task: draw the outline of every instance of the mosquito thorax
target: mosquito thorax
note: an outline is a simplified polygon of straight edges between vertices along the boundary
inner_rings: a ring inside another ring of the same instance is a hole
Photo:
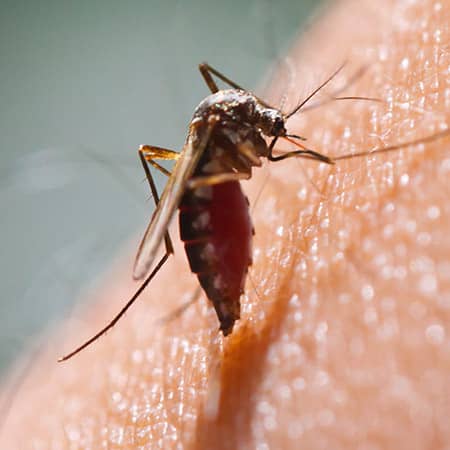
[[[230,121],[238,123],[242,123],[253,124],[255,120],[255,114],[257,107],[257,100],[254,95],[244,90],[232,89],[221,90],[208,96],[199,104],[194,113],[194,120],[200,118],[204,120],[213,115],[219,115],[222,121]]]
[[[252,125],[255,129],[259,129],[265,136],[282,136],[286,134],[284,115],[279,110],[265,106],[255,95],[245,90],[234,89],[222,90],[208,96],[199,104],[194,113],[193,121],[200,119],[204,120],[213,115],[219,115],[223,124],[233,122],[238,125],[241,124],[247,127]]]

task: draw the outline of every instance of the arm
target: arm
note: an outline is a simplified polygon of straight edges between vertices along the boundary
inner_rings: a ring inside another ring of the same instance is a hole
[[[203,298],[176,321],[163,328],[155,325],[155,319],[178,307],[195,285],[181,249],[123,321],[98,343],[64,365],[56,365],[54,352],[39,359],[18,394],[2,438],[9,448],[31,447],[31,440],[40,440],[46,448],[53,442],[98,448],[106,441],[110,447],[135,448],[160,442],[165,449],[179,441],[193,448],[253,448],[265,442],[269,448],[355,448],[363,444],[377,448],[429,448],[448,444],[448,398],[450,299],[449,187],[448,139],[418,148],[373,158],[345,161],[333,167],[302,161],[285,161],[267,167],[246,184],[254,205],[255,255],[239,328],[224,343],[225,356],[219,358],[216,341],[218,324],[212,309]],[[358,102],[336,102],[291,120],[292,132],[306,136],[315,149],[336,154],[395,143],[430,134],[449,119],[445,103],[448,86],[449,0],[442,0],[440,12],[428,1],[412,6],[387,0],[375,3],[343,1],[316,25],[293,51],[295,77],[287,96],[294,106],[300,89],[318,84],[307,78],[318,71],[325,76],[347,59],[354,68],[370,62],[369,70],[348,93],[392,99],[392,109]],[[105,288],[86,313],[86,326],[74,326],[60,331],[61,354],[100,328],[120,307],[134,287],[128,280],[130,264],[128,260]],[[211,370],[217,360],[223,360],[218,380],[222,393],[215,416],[205,414]],[[274,85],[274,97],[286,87],[283,76]],[[414,108],[400,107],[407,97]]]

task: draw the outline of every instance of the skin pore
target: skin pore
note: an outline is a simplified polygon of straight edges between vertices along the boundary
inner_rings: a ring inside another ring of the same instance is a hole
[[[225,340],[219,335],[217,318],[204,296],[178,319],[161,326],[155,322],[187,300],[197,285],[179,243],[171,260],[122,321],[110,333],[70,361],[57,365],[56,358],[93,334],[118,311],[135,287],[130,279],[131,260],[124,261],[78,318],[60,330],[48,351],[38,357],[16,395],[0,438],[1,448],[116,448],[263,449],[278,448],[437,449],[449,446],[450,294],[450,205],[450,170],[449,137],[435,142],[389,154],[343,161],[333,167],[299,159],[264,165],[244,187],[249,196],[255,229],[254,260],[242,305],[241,319],[232,335]],[[267,100],[276,103],[286,93],[286,112],[346,60],[347,66],[326,92],[343,85],[360,67],[367,66],[366,73],[341,95],[369,96],[385,100],[383,104],[359,101],[336,101],[289,119],[289,131],[304,136],[313,149],[333,156],[418,139],[450,126],[449,44],[450,1],[341,1],[323,16],[290,52],[289,68],[275,79]]]

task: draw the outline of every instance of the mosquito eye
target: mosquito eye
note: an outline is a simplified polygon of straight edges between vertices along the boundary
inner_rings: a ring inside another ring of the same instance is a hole
[[[285,134],[284,120],[283,119],[278,117],[278,118],[275,119],[272,130],[272,134],[275,136],[279,136]]]

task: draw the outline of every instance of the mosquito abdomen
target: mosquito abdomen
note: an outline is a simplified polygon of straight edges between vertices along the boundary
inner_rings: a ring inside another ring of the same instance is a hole
[[[233,181],[204,187],[187,191],[180,205],[180,236],[184,243],[191,270],[197,274],[201,285],[214,306],[220,322],[220,328],[225,336],[231,333],[235,322],[240,316],[240,297],[244,290],[246,275],[251,264],[252,244],[252,225],[249,213],[248,202],[242,191],[239,182]]]

